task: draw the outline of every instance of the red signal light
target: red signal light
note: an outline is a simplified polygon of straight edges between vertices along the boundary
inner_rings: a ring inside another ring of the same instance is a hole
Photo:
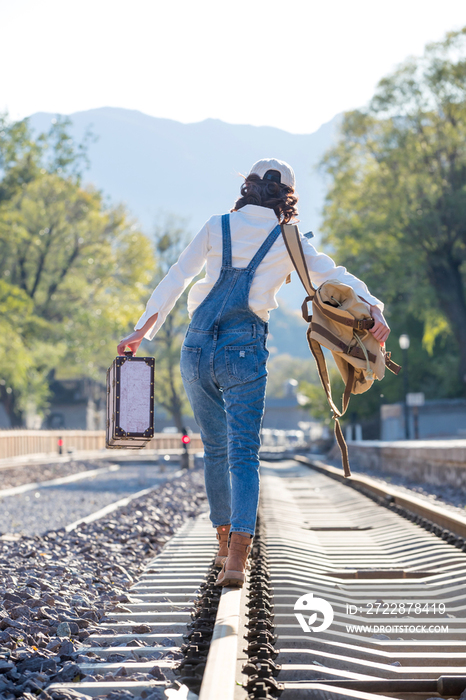
[[[181,439],[183,444],[186,445],[188,445],[191,441],[191,440],[190,436],[185,434],[186,435],[183,435]]]

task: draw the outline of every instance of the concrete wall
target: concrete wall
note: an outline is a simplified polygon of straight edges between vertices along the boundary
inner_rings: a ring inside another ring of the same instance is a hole
[[[358,467],[402,475],[417,481],[438,484],[450,484],[457,487],[466,488],[466,440],[420,440],[416,441],[399,441],[395,442],[369,441],[352,442],[348,443],[350,463],[356,472]]]
[[[424,405],[418,408],[419,418],[419,439],[434,438],[466,438],[466,399],[427,400]],[[404,411],[403,403],[389,404],[381,406],[381,439],[386,441],[397,440],[403,440],[405,436]],[[409,438],[414,439],[414,420],[413,409],[409,408]]]

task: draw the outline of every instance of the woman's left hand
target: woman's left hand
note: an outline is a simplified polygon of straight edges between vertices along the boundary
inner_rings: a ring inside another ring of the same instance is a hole
[[[378,306],[371,306],[370,309],[371,315],[374,320],[374,325],[369,331],[374,335],[375,339],[379,341],[380,345],[383,346],[388,338],[390,333],[390,329],[383,315]]]

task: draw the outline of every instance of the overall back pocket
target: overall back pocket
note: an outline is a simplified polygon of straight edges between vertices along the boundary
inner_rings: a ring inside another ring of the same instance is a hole
[[[258,362],[256,345],[249,345],[247,346],[226,346],[225,351],[226,365],[228,374],[231,379],[244,383],[253,379],[258,375]]]
[[[184,381],[191,383],[199,379],[199,368],[201,348],[194,348],[183,345],[181,349],[181,354],[180,369],[181,375]]]

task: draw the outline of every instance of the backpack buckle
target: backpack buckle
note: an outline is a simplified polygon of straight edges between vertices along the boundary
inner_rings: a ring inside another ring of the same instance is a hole
[[[371,318],[367,319],[361,319],[357,320],[356,330],[362,330],[360,331],[372,328],[374,325],[374,320]]]

